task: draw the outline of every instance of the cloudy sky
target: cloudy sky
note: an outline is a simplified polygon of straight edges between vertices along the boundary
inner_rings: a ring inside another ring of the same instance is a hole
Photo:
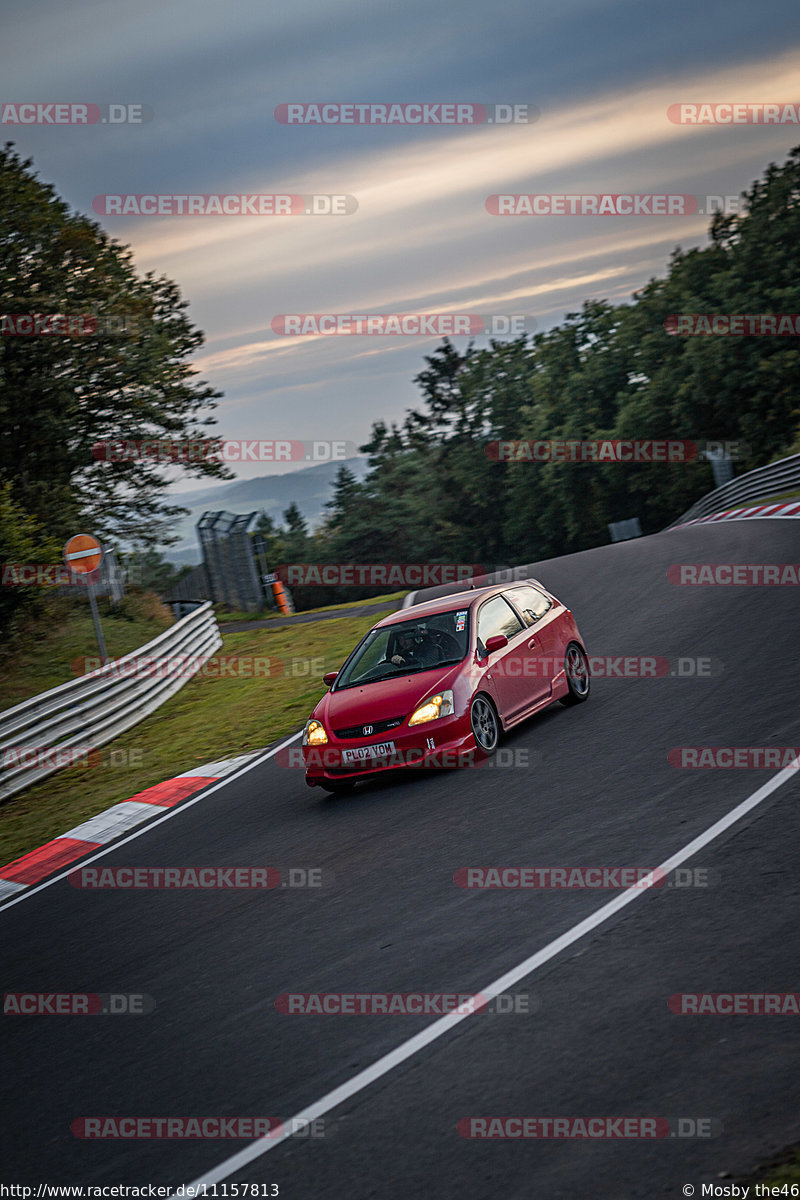
[[[141,104],[153,118],[140,124],[10,126],[1,130],[75,209],[89,214],[96,195],[296,193],[355,196],[358,211],[343,216],[97,216],[109,233],[132,247],[138,269],[165,274],[178,283],[208,341],[195,360],[204,378],[226,394],[217,413],[224,437],[364,442],[375,419],[396,420],[418,399],[412,379],[441,339],[435,336],[281,336],[270,325],[278,314],[470,313],[524,316],[546,330],[591,297],[621,302],[653,276],[663,274],[673,247],[705,244],[707,215],[557,216],[498,217],[486,212],[486,196],[497,193],[605,193],[735,195],[800,141],[795,125],[680,125],[668,120],[668,106],[681,102],[800,103],[799,20],[794,0],[654,4],[651,0],[568,0],[546,5],[523,0],[414,1],[389,6],[344,0],[189,2],[42,0],[33,5],[11,0],[3,10],[1,101]],[[294,125],[275,119],[279,104],[308,103],[455,103],[526,105],[537,120],[518,124]],[[242,477],[272,473],[272,463],[239,468]]]

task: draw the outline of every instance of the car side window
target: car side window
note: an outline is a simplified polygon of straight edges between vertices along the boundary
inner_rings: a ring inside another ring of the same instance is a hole
[[[479,652],[484,656],[486,642],[490,637],[503,634],[510,640],[524,628],[518,616],[501,594],[489,599],[481,608],[478,616],[477,635]]]
[[[530,626],[540,619],[552,606],[552,601],[537,589],[530,585],[525,585],[509,590],[506,594],[512,602],[518,611],[522,613],[526,625]]]

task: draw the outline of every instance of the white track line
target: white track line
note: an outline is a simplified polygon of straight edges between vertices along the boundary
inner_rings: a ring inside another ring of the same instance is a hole
[[[0,905],[0,912],[3,912],[47,887],[67,877],[70,873],[91,863],[148,832],[168,820],[179,815],[194,805],[242,776],[252,769],[301,737],[301,730],[247,764],[234,774],[228,776],[202,791],[197,796],[169,809],[160,817],[151,821],[128,836],[98,851],[89,858],[77,860],[60,873],[38,884],[24,885],[24,892]],[[158,805],[150,805],[154,812],[158,811]]]
[[[797,780],[800,761],[799,755],[790,766],[783,769],[759,789],[663,863],[635,887],[629,888],[563,934],[488,985],[475,990],[487,1000],[503,993],[605,922],[631,902],[650,891],[653,879],[663,879],[656,871],[667,874],[708,845],[792,778]],[[292,1135],[290,1131],[301,1122],[311,1122],[321,1117],[382,1077],[470,1016],[472,1012],[453,1011],[435,1021],[425,1029],[298,1113],[284,1125],[284,1131],[272,1137],[267,1135],[252,1143],[188,1185],[194,1188],[219,1182],[275,1148]]]

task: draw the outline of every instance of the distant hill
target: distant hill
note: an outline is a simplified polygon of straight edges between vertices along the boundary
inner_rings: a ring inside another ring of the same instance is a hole
[[[334,480],[340,465],[346,465],[360,481],[367,473],[367,457],[361,456],[346,460],[320,464],[289,473],[228,482],[170,497],[171,501],[190,509],[190,515],[175,525],[174,529],[181,541],[164,550],[165,559],[178,565],[199,563],[202,558],[195,527],[204,512],[223,510],[239,514],[264,509],[277,523],[282,523],[282,513],[294,501],[312,529],[319,524],[324,514],[324,505],[330,499]]]

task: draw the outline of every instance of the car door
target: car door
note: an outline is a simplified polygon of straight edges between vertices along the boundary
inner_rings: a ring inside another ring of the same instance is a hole
[[[491,636],[503,635],[508,638],[508,645],[488,656],[488,670],[486,676],[504,723],[515,720],[531,703],[529,698],[531,681],[525,674],[525,661],[528,655],[526,630],[521,617],[501,594],[499,593],[483,602],[478,612],[476,631],[478,659],[487,660],[485,645]]]
[[[545,698],[552,690],[553,679],[563,668],[559,620],[565,609],[539,589],[529,584],[512,587],[504,594],[524,621],[528,633],[527,648],[531,658],[528,665],[528,674],[535,686],[531,689],[531,702],[535,703]]]

